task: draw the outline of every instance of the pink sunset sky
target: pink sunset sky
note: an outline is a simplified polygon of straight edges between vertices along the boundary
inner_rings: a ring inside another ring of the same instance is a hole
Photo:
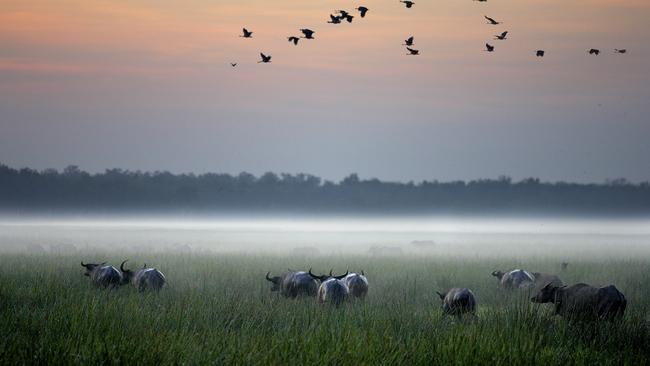
[[[396,0],[343,1],[97,0],[5,0],[0,3],[0,162],[16,167],[61,168],[71,163],[93,172],[115,167],[180,172],[305,172],[337,180],[350,173],[390,180],[469,179],[507,175],[517,178],[533,176],[548,180],[593,181],[622,177],[635,181],[650,179],[650,2],[635,0],[520,1],[420,0],[409,10]],[[329,14],[344,8],[357,15],[352,24],[328,25]],[[299,28],[313,28],[316,40],[302,40],[296,47],[285,38],[299,33]],[[421,56],[407,56],[402,41],[412,34]],[[270,64],[258,64],[260,51],[274,56]],[[361,4],[371,9],[363,20],[354,9]],[[252,40],[239,37],[243,26],[254,32]],[[510,31],[506,41],[493,40],[495,33]],[[484,14],[503,22],[496,26],[486,24]],[[494,53],[484,52],[486,41],[496,46]],[[599,56],[587,55],[590,47],[602,50]],[[544,58],[534,57],[537,48],[547,51]],[[614,54],[615,47],[628,49],[626,54]]]

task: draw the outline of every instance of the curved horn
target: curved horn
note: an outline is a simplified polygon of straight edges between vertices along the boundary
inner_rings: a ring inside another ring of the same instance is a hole
[[[342,275],[338,276],[334,276],[332,277],[336,279],[339,280],[345,277],[349,274],[349,270],[346,270],[346,273]]]
[[[365,275],[365,274],[363,270],[362,269],[361,273],[364,277]]]
[[[270,273],[271,272],[267,272],[266,277],[265,277],[267,281],[274,282],[272,278],[269,277]]]
[[[84,264],[82,260],[81,262],[81,266],[86,267],[87,267],[87,264]]]
[[[121,271],[124,272],[126,271],[123,266],[128,260],[129,259],[125,260],[121,263],[120,268]]]
[[[147,268],[147,264],[145,262],[143,265],[143,269],[146,268]]]
[[[319,276],[312,273],[312,268],[310,268],[308,272],[309,275],[314,279],[316,279],[322,281],[324,276]]]

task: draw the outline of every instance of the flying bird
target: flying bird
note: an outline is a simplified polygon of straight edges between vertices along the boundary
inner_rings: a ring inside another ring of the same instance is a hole
[[[261,59],[262,60],[257,62],[260,63],[270,63],[272,58],[271,55],[268,55],[268,56],[262,53],[260,53]]]
[[[355,9],[360,12],[360,16],[363,18],[364,18],[366,14],[369,10],[367,7],[361,6]]]
[[[412,8],[412,7],[415,3],[415,2],[407,0],[400,0],[400,2],[405,4],[406,8]]]
[[[495,47],[491,45],[488,43],[486,43],[486,51],[489,52],[493,52]]]
[[[304,35],[305,36],[301,38],[311,39],[314,39],[313,35],[315,32],[309,29],[302,29],[300,30]]]
[[[485,18],[488,22],[488,24],[495,25],[501,24],[502,23],[498,22],[494,19],[490,17],[486,16],[484,16]]]
[[[591,48],[593,49],[591,49],[587,52],[592,55],[599,55],[600,51],[601,50],[595,49]]]
[[[249,31],[245,28],[243,28],[243,35],[239,36],[245,38],[252,38],[253,31]]]
[[[233,67],[236,67],[237,65],[237,63],[231,63],[229,64]]]
[[[614,49],[615,53],[622,54],[624,54],[628,51],[625,49],[615,49],[615,51]]]
[[[407,55],[419,55],[419,50],[414,49],[407,47],[406,47],[409,52]]]
[[[340,19],[344,19],[347,20],[348,23],[351,23],[354,17],[355,16],[350,15],[349,12],[348,12],[344,10],[338,10],[338,12],[340,15]]]
[[[414,44],[414,38],[415,37],[411,36],[403,42],[406,42],[402,45],[409,46],[413,46]]]
[[[483,2],[487,2],[487,0],[472,0],[474,1]]]
[[[330,18],[331,20],[326,23],[335,24],[340,24],[341,22],[341,18],[339,16],[335,16],[331,14],[330,13]]]
[[[545,53],[545,51],[543,50],[537,50],[536,53],[536,57],[544,57]]]
[[[289,42],[293,42],[294,45],[297,45],[299,41],[299,38],[294,36],[292,36],[287,38]]]
[[[509,31],[505,31],[503,32],[499,35],[495,35],[495,40],[506,40],[507,38],[506,39],[508,32]]]

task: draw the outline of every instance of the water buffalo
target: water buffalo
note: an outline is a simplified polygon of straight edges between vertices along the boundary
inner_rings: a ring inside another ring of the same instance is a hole
[[[288,270],[288,272],[283,274],[280,276],[270,277],[270,271],[266,275],[266,280],[272,283],[271,290],[273,292],[279,291],[284,297],[295,298],[299,296],[316,296],[319,284],[317,280],[313,279],[306,271],[298,271]]]
[[[607,320],[612,321],[623,317],[627,304],[625,297],[614,285],[598,288],[582,283],[568,287],[564,286],[560,287],[549,283],[535,295],[530,300],[535,303],[553,303],[555,306],[555,314],[560,315],[568,319],[585,320]]]
[[[355,273],[350,273],[343,279],[345,283],[349,290],[349,294],[353,297],[358,298],[363,298],[367,295],[368,289],[368,281],[363,271],[361,271],[361,274]]]
[[[155,268],[147,268],[146,264],[140,269],[133,271],[124,268],[124,264],[128,261],[126,260],[121,263],[120,268],[122,272],[122,284],[125,285],[131,283],[141,292],[148,289],[158,291],[165,285],[166,281],[165,277],[162,272]]]
[[[476,299],[474,294],[470,289],[464,288],[453,288],[445,293],[436,292],[439,296],[442,302],[442,309],[445,314],[454,315],[459,317],[464,313],[474,314],[476,307]]]
[[[505,272],[500,271],[495,271],[491,274],[499,280],[501,286],[506,289],[514,289],[519,288],[528,287],[533,285],[535,280],[532,274],[527,271],[519,269],[515,269],[504,273]]]
[[[81,260],[81,266],[85,267],[86,271],[83,275],[90,277],[92,283],[98,286],[108,287],[109,286],[114,287],[119,286],[122,280],[122,275],[115,267],[111,266],[107,266],[105,262],[99,264],[91,263],[85,264]]]
[[[309,274],[312,278],[321,282],[318,291],[318,299],[320,303],[328,302],[337,306],[343,303],[349,296],[349,289],[344,280],[341,280],[349,274],[346,270],[345,274],[338,276],[333,276],[331,270],[329,275],[322,275],[318,276],[313,274],[310,268]]]

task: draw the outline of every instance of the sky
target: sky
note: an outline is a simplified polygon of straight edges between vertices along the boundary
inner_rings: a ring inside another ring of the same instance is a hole
[[[255,0],[0,0],[0,162],[14,167],[61,168],[71,164],[95,173],[110,168],[180,172],[263,172],[311,173],[334,181],[354,172],[365,178],[401,181],[476,179],[507,175],[514,178],[537,177],[547,181],[599,182],[620,177],[636,182],[650,179],[650,3],[645,0],[487,0],[420,0],[409,10],[396,0],[339,1]],[[371,9],[364,19],[356,15],[352,24],[328,25],[329,14],[340,8],[351,11],[361,4]],[[297,47],[285,39],[305,27],[315,30],[315,40],[301,40]],[[421,56],[407,56],[402,42],[412,34]],[[258,64],[260,51],[273,56],[271,64]],[[243,26],[254,32],[251,40],[239,37]],[[484,14],[504,23],[496,26],[486,24]],[[510,31],[506,41],[492,40],[495,34]],[[497,47],[493,53],[484,52],[486,41]],[[599,56],[587,55],[590,47],[602,50]],[[544,58],[534,57],[537,48],[547,51]],[[627,48],[628,54],[614,54],[614,48]]]

